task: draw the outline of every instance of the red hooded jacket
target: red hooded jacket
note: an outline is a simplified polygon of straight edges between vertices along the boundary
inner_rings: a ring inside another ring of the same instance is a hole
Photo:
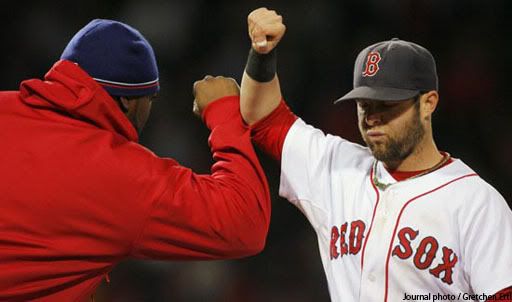
[[[247,256],[262,251],[270,220],[270,199],[266,179],[250,142],[249,130],[243,123],[239,114],[238,97],[228,97],[214,102],[206,108],[203,117],[211,132],[209,141],[215,162],[210,175],[198,175],[171,159],[159,157],[137,143],[138,137],[134,128],[115,102],[97,83],[75,64],[68,61],[58,61],[46,75],[44,81],[34,79],[21,82],[20,91],[0,92],[0,148],[2,152],[0,186],[0,301],[81,301],[89,297],[105,275],[121,260],[129,258],[162,259],[221,259]]]

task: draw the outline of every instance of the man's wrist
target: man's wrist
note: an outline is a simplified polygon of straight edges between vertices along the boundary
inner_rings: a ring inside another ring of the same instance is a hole
[[[262,54],[258,53],[251,47],[248,57],[246,66],[245,71],[252,79],[258,82],[269,82],[273,80],[275,76],[277,67],[277,54],[275,48],[267,54]]]

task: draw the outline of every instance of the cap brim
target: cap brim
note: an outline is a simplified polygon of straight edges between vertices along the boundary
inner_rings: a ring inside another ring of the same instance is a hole
[[[394,101],[407,100],[415,97],[420,94],[420,90],[413,90],[393,88],[381,87],[375,87],[361,86],[355,88],[351,91],[342,97],[334,101],[335,104],[342,101],[358,99],[365,99],[383,101]]]

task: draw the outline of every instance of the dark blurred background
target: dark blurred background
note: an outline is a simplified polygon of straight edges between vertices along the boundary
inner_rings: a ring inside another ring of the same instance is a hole
[[[198,0],[176,1],[151,0],[137,1],[76,0],[72,1],[18,1],[3,5],[0,14],[1,35],[0,90],[15,90],[25,78],[42,77],[58,58],[70,38],[92,18],[108,18],[123,21],[139,29],[152,44],[157,55],[161,76],[162,92],[140,141],[161,156],[171,157],[201,173],[207,173],[212,162],[207,143],[208,131],[192,113],[192,83],[208,74],[230,76],[240,80],[250,43],[247,35],[246,18],[251,10],[263,6],[277,10],[284,18],[288,31],[279,46],[279,73],[284,95],[293,110],[307,122],[327,132],[361,142],[356,124],[355,104],[351,103],[334,106],[331,102],[351,88],[353,62],[358,52],[369,44],[395,37],[416,42],[428,48],[436,59],[439,73],[441,102],[434,117],[434,132],[438,147],[463,160],[500,191],[510,205],[512,198],[512,159],[511,84],[506,81],[512,67],[510,24],[508,20],[510,1],[442,0],[424,0],[206,1]],[[261,154],[271,185],[273,204],[272,220],[266,248],[260,255],[241,260],[204,262],[150,262],[130,261],[120,264],[110,275],[110,282],[102,284],[96,295],[97,302],[132,301],[277,301],[310,302],[330,301],[314,232],[300,212],[286,201],[278,197],[279,166]]]

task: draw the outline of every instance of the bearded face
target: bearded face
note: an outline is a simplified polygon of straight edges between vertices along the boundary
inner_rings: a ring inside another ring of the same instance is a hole
[[[402,161],[415,151],[419,146],[425,134],[425,128],[421,121],[419,104],[419,100],[395,101],[390,102],[384,101],[370,101],[360,100],[358,103],[358,113],[359,129],[364,140],[376,159],[385,163]]]

